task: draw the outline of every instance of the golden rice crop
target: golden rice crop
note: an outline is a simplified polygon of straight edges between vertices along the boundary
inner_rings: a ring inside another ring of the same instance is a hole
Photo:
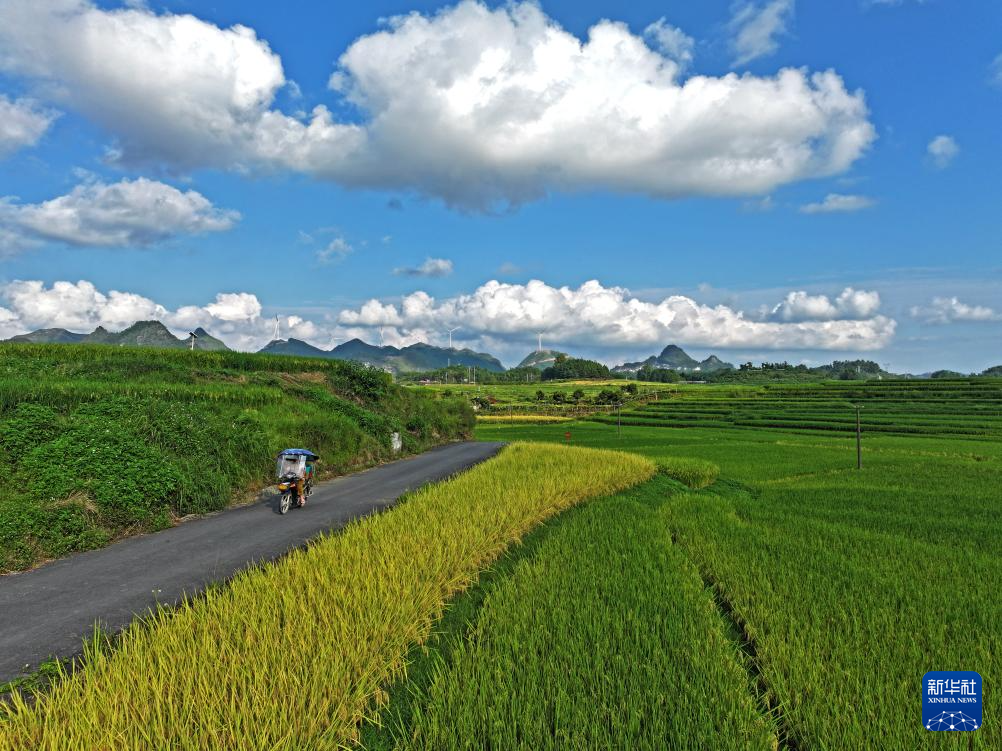
[[[470,583],[481,569],[536,524],[585,498],[612,493],[649,478],[655,471],[651,461],[631,454],[573,447],[512,444],[497,457],[449,481],[419,490],[390,512],[365,519],[268,565],[239,574],[228,586],[215,588],[171,611],[162,608],[144,623],[125,630],[114,649],[92,648],[81,669],[30,704],[17,696],[0,711],[0,749],[295,749],[336,748],[353,739],[359,722],[374,711],[384,685],[404,674],[408,646],[425,641],[450,596]]]

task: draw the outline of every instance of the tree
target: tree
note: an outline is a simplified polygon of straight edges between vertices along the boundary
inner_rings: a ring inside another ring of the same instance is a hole
[[[621,386],[621,390],[626,393],[633,395],[636,395],[638,392],[638,388],[637,384],[633,383],[629,383]]]
[[[581,379],[607,379],[612,377],[608,367],[595,361],[573,358],[557,359],[554,364],[543,371],[542,376],[543,381],[556,380]]]
[[[620,393],[611,389],[604,389],[596,396],[596,402],[600,404],[615,404],[621,401]]]
[[[580,389],[576,389],[572,394],[572,399],[575,403],[579,402],[585,398],[585,392]]]
[[[545,393],[544,393],[541,389],[536,391],[535,397],[537,401],[545,401],[546,397]]]
[[[565,392],[561,391],[554,391],[551,396],[552,402],[560,404],[565,403],[567,399]]]

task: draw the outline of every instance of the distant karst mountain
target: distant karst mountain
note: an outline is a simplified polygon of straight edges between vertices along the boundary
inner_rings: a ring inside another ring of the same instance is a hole
[[[706,373],[735,368],[732,364],[722,361],[716,355],[711,355],[702,361],[697,361],[676,345],[668,345],[659,355],[650,357],[640,362],[629,362],[612,368],[613,373],[634,373],[646,366],[658,369],[668,369],[683,373]]]
[[[271,354],[282,354],[354,361],[395,372],[418,372],[436,370],[450,365],[472,366],[493,372],[502,372],[506,369],[498,359],[487,353],[480,353],[467,349],[451,349],[420,343],[401,348],[371,345],[356,338],[337,346],[331,350],[323,350],[298,339],[274,340],[267,345],[259,352]]]
[[[56,343],[79,343],[88,335],[72,332],[59,328],[49,328],[45,329],[40,329],[26,334],[16,335],[5,341],[13,342],[41,344]]]
[[[88,334],[76,333],[60,328],[42,329],[25,334],[12,337],[6,341],[26,343],[105,344],[124,346],[151,347],[178,349],[191,347],[190,338],[181,339],[173,335],[159,320],[137,322],[120,332],[110,332],[100,326]],[[195,330],[196,337],[194,349],[199,350],[229,350],[225,344],[200,327]]]
[[[292,338],[286,340],[272,340],[258,352],[264,354],[312,357],[328,358],[330,353],[298,339]]]
[[[330,350],[324,350],[299,339],[291,338],[287,340],[273,340],[259,351],[267,354],[300,356],[355,361],[396,372],[436,370],[450,365],[471,366],[494,372],[502,372],[506,369],[499,360],[492,355],[467,349],[452,349],[418,343],[402,348],[370,345],[358,339],[353,339]],[[89,334],[76,333],[60,328],[43,329],[13,337],[7,341],[25,343],[77,343],[178,349],[191,347],[191,338],[177,338],[159,320],[137,322],[120,332],[111,332],[100,326]],[[194,349],[208,351],[228,350],[227,345],[201,327],[195,330]]]
[[[543,370],[553,365],[557,357],[562,355],[566,357],[566,353],[561,352],[549,349],[544,349],[531,352],[519,363],[518,368],[535,368],[539,370]]]

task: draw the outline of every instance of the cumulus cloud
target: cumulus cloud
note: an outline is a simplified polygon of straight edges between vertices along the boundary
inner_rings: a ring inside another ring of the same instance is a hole
[[[944,169],[949,166],[959,153],[959,147],[954,138],[946,135],[939,135],[930,142],[927,147],[927,152],[933,163],[938,169]]]
[[[916,306],[911,308],[910,312],[912,316],[934,324],[948,324],[956,322],[988,322],[1002,320],[1002,316],[992,308],[979,305],[970,305],[962,302],[956,297],[935,297],[929,305],[924,307]]]
[[[419,277],[442,277],[450,275],[453,270],[453,262],[448,259],[433,258],[429,257],[420,265],[416,267],[399,267],[394,269],[393,273],[400,276]]]
[[[807,204],[799,208],[801,212],[807,214],[855,212],[869,208],[875,205],[875,201],[868,197],[860,195],[848,195],[832,193],[827,195],[823,201]]]
[[[770,311],[769,319],[790,322],[846,320],[866,320],[875,316],[881,305],[880,295],[875,291],[856,290],[848,286],[834,300],[825,295],[811,295],[803,291],[790,292],[785,299]]]
[[[846,289],[838,298],[807,316],[802,309],[820,306],[804,301],[805,293],[796,293],[788,299],[789,317],[784,319],[781,305],[777,307],[777,320],[756,320],[726,305],[709,306],[676,294],[657,302],[646,302],[631,296],[627,290],[590,281],[577,288],[553,287],[535,279],[524,285],[490,281],[471,293],[439,300],[422,291],[406,296],[397,305],[372,299],[359,308],[342,311],[337,320],[341,325],[359,330],[387,327],[405,338],[429,337],[446,327],[463,326],[464,336],[480,340],[525,340],[544,330],[549,339],[563,346],[621,348],[636,345],[654,346],[668,342],[723,348],[872,350],[882,348],[894,337],[895,321],[876,314],[880,298],[874,293]]]
[[[551,286],[535,279],[526,284],[486,283],[472,292],[438,300],[421,290],[392,303],[375,299],[315,322],[293,315],[280,316],[281,337],[296,337],[322,347],[357,336],[372,341],[380,340],[400,346],[420,341],[441,343],[444,330],[462,326],[463,342],[485,350],[511,349],[534,339],[541,330],[553,344],[596,351],[655,348],[669,342],[717,348],[864,351],[881,349],[893,339],[896,322],[878,314],[879,298],[876,293],[847,289],[834,299],[794,292],[775,308],[773,317],[749,316],[729,305],[707,305],[677,294],[652,303],[638,299],[624,289],[590,281],[576,288]],[[118,291],[103,292],[87,281],[60,281],[48,286],[39,281],[16,281],[0,286],[0,334],[7,336],[40,328],[59,327],[86,333],[99,326],[118,331],[138,320],[159,319],[180,336],[200,325],[235,349],[258,350],[273,337],[275,320],[263,314],[262,304],[253,293],[221,292],[211,303],[170,309],[140,294]]]
[[[255,295],[247,293],[219,293],[213,302],[203,306],[185,306],[172,310],[142,295],[118,291],[101,292],[90,281],[58,281],[48,287],[42,281],[15,281],[0,286],[0,335],[6,337],[40,328],[62,328],[86,334],[100,325],[111,331],[122,330],[136,321],[157,319],[181,336],[191,329],[202,326],[234,348],[244,350],[257,350],[270,340],[274,330],[275,319],[262,317],[262,306]],[[291,336],[325,344],[329,341],[329,328],[293,315],[279,317],[282,338]]]
[[[193,190],[184,192],[161,182],[141,178],[110,184],[92,182],[79,185],[68,194],[36,204],[20,204],[12,197],[0,198],[0,249],[14,250],[47,242],[57,242],[78,246],[133,247],[161,242],[180,235],[228,230],[240,219],[239,212],[216,209],[207,198]]]
[[[795,4],[794,0],[771,0],[762,4],[747,2],[738,3],[728,26],[734,35],[730,45],[735,56],[734,65],[742,65],[758,58],[772,54],[779,48],[777,38],[787,32],[787,25],[793,16]]]
[[[764,194],[784,184],[845,171],[875,139],[862,92],[850,92],[836,73],[786,69],[773,76],[680,76],[689,44],[665,23],[646,35],[658,49],[617,21],[600,20],[582,41],[559,26],[534,3],[510,3],[496,9],[468,0],[427,17],[416,13],[389,19],[384,29],[356,40],[341,57],[330,86],[362,116],[340,123],[324,105],[299,118],[274,108],[275,93],[287,83],[279,57],[248,27],[222,29],[189,15],[158,14],[143,8],[102,9],[85,0],[8,0],[0,11],[0,69],[37,81],[38,91],[100,123],[119,140],[114,153],[126,164],[162,164],[181,170],[207,166],[241,170],[293,170],[348,186],[420,192],[464,209],[485,210],[532,200],[554,189],[608,189],[667,198],[697,195],[723,196]],[[758,8],[767,18],[786,19],[793,3],[780,1]],[[737,34],[753,39],[761,25],[748,17]]]
[[[32,100],[22,99],[13,100],[0,93],[0,158],[4,158],[22,148],[36,144],[48,129],[57,116],[52,110],[42,107]]]

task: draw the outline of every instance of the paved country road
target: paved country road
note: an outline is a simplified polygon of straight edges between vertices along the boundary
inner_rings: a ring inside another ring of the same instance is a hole
[[[36,668],[50,656],[69,657],[81,652],[83,638],[92,632],[96,620],[107,630],[118,631],[157,602],[175,603],[183,593],[196,593],[212,582],[226,579],[249,564],[273,559],[324,531],[340,528],[351,520],[391,505],[404,493],[459,472],[496,454],[503,444],[467,442],[438,447],[431,451],[317,485],[307,506],[279,516],[273,500],[196,519],[158,533],[129,538],[103,549],[76,554],[29,571],[0,577],[0,683]]]

